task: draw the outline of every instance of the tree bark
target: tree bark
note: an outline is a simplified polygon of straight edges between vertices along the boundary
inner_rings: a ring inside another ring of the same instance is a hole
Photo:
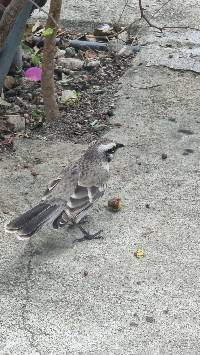
[[[45,38],[44,41],[43,62],[42,63],[42,91],[44,103],[44,109],[46,118],[48,121],[52,121],[58,118],[59,113],[56,98],[55,86],[54,81],[54,60],[56,48],[56,34],[57,30],[53,21],[52,22],[52,17],[58,23],[60,16],[61,7],[62,3],[62,0],[55,1],[51,0],[48,19],[46,24],[46,28],[51,28],[55,30],[52,35]]]
[[[13,26],[15,22],[17,17],[22,10],[28,2],[28,0],[12,0],[8,6],[6,7],[4,12],[3,13],[0,23],[0,51],[3,49],[6,39]]]

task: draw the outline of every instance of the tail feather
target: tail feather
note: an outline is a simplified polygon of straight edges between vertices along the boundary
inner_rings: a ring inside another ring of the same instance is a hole
[[[56,218],[58,216],[55,213],[58,208],[59,207],[56,205],[51,205],[47,203],[44,202],[39,204],[23,214],[13,220],[7,224],[6,229],[9,232],[16,232],[19,236],[20,237],[28,238],[32,236],[37,230],[41,228],[44,223],[51,219],[54,214]]]

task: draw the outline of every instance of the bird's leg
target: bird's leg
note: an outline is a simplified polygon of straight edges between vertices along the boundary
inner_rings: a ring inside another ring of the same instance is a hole
[[[77,241],[90,240],[95,239],[99,239],[104,238],[101,236],[101,232],[102,234],[103,230],[101,230],[93,234],[88,234],[90,233],[86,231],[79,223],[75,223],[76,226],[80,229],[83,234],[83,238],[82,238]]]

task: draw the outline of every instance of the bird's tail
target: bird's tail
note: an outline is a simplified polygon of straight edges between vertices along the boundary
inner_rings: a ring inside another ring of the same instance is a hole
[[[6,231],[11,232],[15,232],[17,235],[19,239],[27,239],[32,236],[35,232],[41,228],[44,224],[52,219],[56,218],[59,212],[59,208],[57,204],[52,205],[47,202],[42,202],[37,205],[23,214],[9,222],[6,226]]]

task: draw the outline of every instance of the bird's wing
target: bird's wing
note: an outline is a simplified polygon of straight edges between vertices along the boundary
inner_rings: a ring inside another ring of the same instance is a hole
[[[77,220],[78,216],[80,216],[99,198],[104,194],[104,186],[108,179],[109,175],[105,170],[100,167],[96,167],[93,170],[90,165],[90,169],[82,169],[79,164],[66,168],[63,172],[58,178],[53,180],[49,185],[44,197],[47,201],[51,203],[56,201],[59,205],[61,203],[63,206],[63,210],[59,216],[55,220],[53,225],[56,228],[67,223],[71,220]]]
[[[66,202],[65,201],[65,206],[63,211],[54,222],[53,225],[56,228],[74,220],[77,222],[83,217],[87,209],[89,209],[96,200],[103,196],[104,192],[104,183],[106,183],[108,177],[105,173],[101,179],[101,174],[99,171],[95,171],[95,174],[92,174],[92,171],[89,171],[87,179],[85,170],[84,173],[76,175],[76,179],[73,179],[74,184],[73,189],[71,184],[71,191],[70,195],[66,194],[64,197]],[[66,184],[69,179],[66,180],[66,175],[65,178]]]
[[[62,178],[60,177],[58,177],[56,178],[49,183],[44,193],[44,196],[47,196],[55,187],[61,180]]]

